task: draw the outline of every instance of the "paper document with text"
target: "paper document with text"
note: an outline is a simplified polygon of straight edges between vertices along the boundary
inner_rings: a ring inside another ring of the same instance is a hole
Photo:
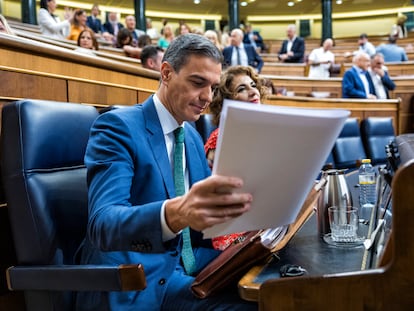
[[[213,174],[241,177],[244,181],[244,188],[240,191],[253,193],[252,210],[237,218],[222,224],[204,230],[205,237],[212,237],[230,233],[277,227],[290,224],[294,221],[307,195],[326,160],[343,125],[350,112],[342,109],[308,109],[266,105],[258,105],[230,100],[225,100],[220,120],[220,128],[213,169]]]

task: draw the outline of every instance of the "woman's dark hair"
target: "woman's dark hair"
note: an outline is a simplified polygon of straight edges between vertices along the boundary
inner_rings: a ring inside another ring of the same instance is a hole
[[[86,14],[86,11],[82,9],[77,9],[75,12],[73,20],[73,24],[77,26],[79,25],[78,17],[82,15],[82,14]]]
[[[133,40],[132,36],[130,32],[127,28],[123,28],[119,30],[117,35],[116,46],[117,48],[121,48],[125,45],[131,45],[131,44]],[[127,44],[123,43],[127,38],[129,38],[129,42]]]
[[[52,1],[50,0],[41,0],[40,3],[40,7],[47,10],[48,9],[47,4],[49,1]]]
[[[151,45],[152,41],[150,36],[145,34],[138,36],[138,39],[137,43],[138,47],[142,48],[148,45]]]

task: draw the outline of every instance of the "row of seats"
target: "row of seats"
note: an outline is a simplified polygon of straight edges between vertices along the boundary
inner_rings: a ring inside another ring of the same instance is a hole
[[[368,117],[359,123],[357,118],[348,118],[345,123],[344,126],[335,143],[333,149],[326,162],[332,164],[333,167],[339,169],[353,169],[357,168],[360,161],[365,158],[370,158],[374,165],[386,164],[387,158],[385,148],[389,143],[395,139],[395,133],[391,117]]]

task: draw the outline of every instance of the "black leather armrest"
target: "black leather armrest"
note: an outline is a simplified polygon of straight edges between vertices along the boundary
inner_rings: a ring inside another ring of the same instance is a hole
[[[8,286],[10,290],[34,290],[69,291],[120,291],[141,290],[146,287],[146,280],[143,268],[140,263],[135,265],[106,266],[104,265],[75,265],[53,266],[12,266],[7,269],[6,274]]]

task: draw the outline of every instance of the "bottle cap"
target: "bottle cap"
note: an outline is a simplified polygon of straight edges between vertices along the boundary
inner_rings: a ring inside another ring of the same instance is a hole
[[[371,163],[371,159],[362,159],[362,163]]]

